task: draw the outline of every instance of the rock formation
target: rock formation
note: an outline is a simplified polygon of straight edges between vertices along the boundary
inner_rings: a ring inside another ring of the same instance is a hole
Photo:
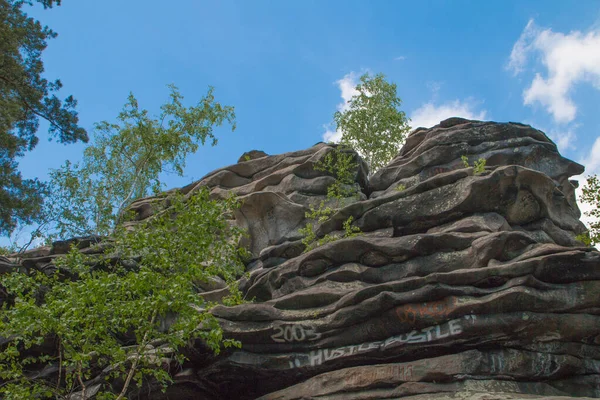
[[[569,177],[583,173],[583,166],[561,157],[554,143],[542,132],[523,124],[483,122],[451,118],[430,129],[420,128],[411,133],[397,157],[368,180],[366,165],[360,161],[355,180],[361,196],[344,200],[342,208],[316,229],[319,236],[339,232],[350,215],[363,234],[335,241],[305,252],[300,230],[306,224],[305,211],[326,198],[327,188],[335,178],[313,168],[334,147],[320,143],[306,150],[272,156],[256,150],[245,154],[237,164],[214,171],[199,181],[180,190],[187,195],[206,185],[215,198],[235,194],[244,201],[235,221],[251,233],[246,245],[253,255],[247,266],[250,275],[240,286],[253,303],[232,307],[218,306],[213,310],[228,337],[240,340],[244,347],[212,357],[200,342],[185,353],[191,360],[173,373],[175,384],[166,392],[136,393],[140,398],[289,400],[296,399],[460,399],[600,398],[600,253],[579,243],[575,237],[585,231],[575,199],[575,184]],[[21,268],[47,268],[66,243],[31,251],[19,262],[0,258],[0,272]],[[136,201],[131,208],[141,220],[151,215],[153,198]],[[463,165],[463,154],[471,162],[483,157],[486,161],[485,172],[478,174]],[[217,300],[225,290],[217,284],[202,295]]]

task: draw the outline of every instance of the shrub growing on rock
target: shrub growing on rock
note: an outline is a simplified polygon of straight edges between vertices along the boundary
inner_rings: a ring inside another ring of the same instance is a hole
[[[310,205],[310,211],[306,212],[305,217],[309,220],[304,228],[300,228],[300,233],[304,235],[302,242],[305,246],[305,252],[325,244],[336,240],[342,237],[352,237],[360,233],[360,228],[352,225],[353,219],[351,215],[343,224],[344,233],[341,236],[333,234],[326,234],[322,237],[318,237],[316,231],[316,227],[330,219],[333,214],[341,207],[344,199],[350,198],[358,196],[359,190],[354,180],[355,173],[358,166],[355,160],[356,155],[349,151],[347,147],[342,145],[335,148],[315,164],[314,169],[331,174],[336,180],[327,187],[327,201],[321,201],[318,208]],[[334,207],[329,206],[325,203],[333,203]]]
[[[6,399],[59,398],[78,391],[83,398],[97,394],[98,398],[123,399],[132,387],[149,378],[165,386],[170,382],[169,368],[184,361],[179,350],[193,338],[201,338],[216,354],[224,346],[239,346],[239,342],[224,339],[218,322],[208,311],[212,305],[199,296],[197,284],[217,274],[229,283],[230,295],[222,301],[228,305],[238,304],[243,300],[234,280],[243,270],[241,259],[245,253],[236,246],[243,233],[227,219],[239,205],[233,197],[223,201],[210,200],[208,190],[202,189],[186,201],[181,194],[170,197],[170,207],[134,227],[116,231],[110,255],[93,258],[75,249],[55,262],[56,268],[27,274],[15,273],[3,277],[3,284],[13,299],[12,305],[3,304],[0,317],[0,336],[7,339],[0,356],[0,379],[4,380],[0,393]],[[31,376],[28,372],[30,366],[44,364],[58,372],[47,376]]]

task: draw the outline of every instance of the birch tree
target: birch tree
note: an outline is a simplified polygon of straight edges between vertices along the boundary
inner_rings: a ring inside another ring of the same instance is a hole
[[[357,151],[369,165],[369,174],[371,175],[389,162],[398,152],[409,130],[408,120],[404,112],[399,110],[402,100],[396,96],[396,84],[386,82],[384,74],[378,74],[372,77],[368,73],[360,76],[360,81],[356,88],[357,93],[348,102],[348,108],[343,111],[338,111],[333,115],[338,130],[342,132],[341,143],[348,145]]]
[[[46,221],[53,225],[52,230],[61,238],[93,234],[104,235],[110,233],[128,205],[133,201],[159,190],[161,186],[159,176],[166,168],[182,176],[186,157],[208,141],[213,145],[218,144],[212,128],[228,122],[235,129],[234,107],[222,105],[215,100],[212,86],[197,105],[189,107],[182,105],[183,97],[174,85],[170,85],[170,101],[162,106],[160,114],[153,119],[145,109],[140,109],[136,98],[130,93],[127,102],[114,123],[105,121],[96,124],[92,144],[85,149],[83,160],[79,163],[66,162],[61,168],[51,171],[51,192],[46,210]]]

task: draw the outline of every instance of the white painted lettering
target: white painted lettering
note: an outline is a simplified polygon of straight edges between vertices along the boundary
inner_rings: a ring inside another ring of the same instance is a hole
[[[447,324],[449,324],[450,332],[451,335],[456,335],[462,333],[462,328],[459,323],[459,320],[452,320]]]
[[[273,328],[276,332],[271,336],[272,340],[278,343],[293,342],[301,342],[306,340],[311,341],[318,340],[321,336],[321,334],[316,332],[315,328],[309,325],[295,324],[290,325],[275,325]]]
[[[369,342],[356,345],[352,345],[331,349],[319,349],[310,352],[308,357],[311,366],[316,366],[320,365],[324,362],[343,357],[347,357],[377,349],[382,350],[395,343],[422,343],[457,335],[464,332],[459,319],[448,321],[447,326],[437,325],[419,330],[421,331],[414,330],[409,333],[402,334],[390,337],[383,341]],[[274,340],[281,342],[281,336],[283,336],[285,342],[285,328],[278,327],[279,332],[272,336]],[[296,325],[291,331],[292,339],[297,341],[302,337]],[[295,363],[290,362],[290,368],[294,363],[297,368],[301,363],[297,358]],[[492,359],[492,366],[496,367],[497,361]],[[410,373],[412,376],[412,369]]]
[[[434,330],[435,330],[436,327],[427,327],[429,328],[425,328],[421,331],[423,332],[427,335],[426,336],[428,342],[433,340],[431,332]],[[440,327],[438,326],[437,326],[438,328]]]
[[[309,357],[311,366],[317,366],[322,364],[323,360],[323,352],[321,349],[317,349],[319,350],[309,352],[311,353]]]
[[[442,339],[447,337],[450,336],[450,332],[448,331],[447,333],[443,334],[441,333],[441,329],[440,325],[438,325],[434,328],[436,328],[436,338],[438,339]]]
[[[417,331],[414,331],[409,334],[408,343],[420,343],[427,342],[427,335],[424,333],[418,334]]]

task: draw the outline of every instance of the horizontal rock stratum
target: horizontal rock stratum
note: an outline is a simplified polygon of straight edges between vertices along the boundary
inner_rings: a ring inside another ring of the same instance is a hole
[[[218,170],[180,190],[187,194],[207,185],[214,197],[239,196],[244,202],[235,220],[251,234],[245,245],[253,255],[247,266],[250,275],[240,286],[253,303],[233,307],[217,306],[212,312],[219,318],[227,337],[240,340],[244,347],[209,358],[200,344],[189,352],[190,361],[173,374],[175,382],[164,395],[160,391],[134,394],[145,399],[251,399],[274,400],[311,399],[533,399],[600,398],[600,253],[575,240],[585,230],[575,198],[576,183],[568,178],[583,173],[583,166],[560,156],[555,144],[542,132],[524,124],[471,121],[453,117],[429,129],[413,130],[396,159],[369,178],[366,165],[361,161],[354,177],[360,197],[347,199],[333,217],[316,228],[319,235],[339,233],[350,215],[363,234],[329,243],[306,252],[301,241],[307,208],[326,199],[327,188],[335,179],[313,166],[336,146],[320,143],[306,150],[271,156],[259,151],[249,152],[239,163]],[[51,250],[37,250],[22,262],[40,269],[54,257]],[[139,200],[131,206],[141,220],[151,215],[153,198]],[[483,157],[486,161],[485,172],[476,175],[460,158],[465,155],[471,163]],[[217,288],[204,295],[217,299],[224,289]]]

